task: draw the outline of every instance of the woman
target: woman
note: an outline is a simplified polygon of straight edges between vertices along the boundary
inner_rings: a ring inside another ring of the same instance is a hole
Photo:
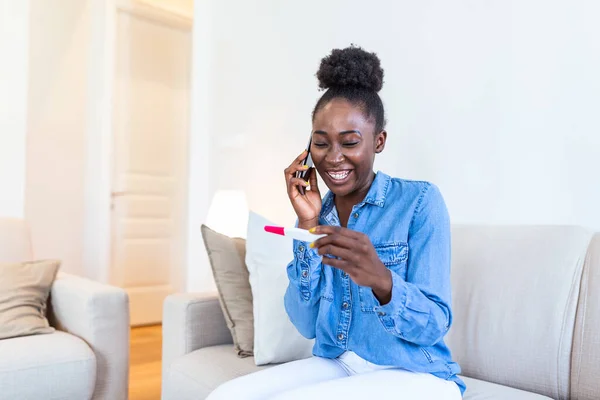
[[[357,47],[335,50],[322,60],[317,76],[321,88],[327,89],[314,108],[311,154],[316,170],[330,190],[322,200],[317,184],[316,173],[311,173],[309,183],[295,177],[307,155],[305,150],[285,171],[288,194],[298,218],[298,227],[326,236],[311,243],[294,241],[294,259],[288,266],[289,285],[284,300],[289,318],[302,335],[315,340],[312,358],[284,364],[233,380],[218,388],[210,398],[281,399],[333,398],[364,399],[370,396],[387,395],[395,399],[461,399],[466,385],[456,376],[460,371],[443,339],[452,324],[450,277],[450,225],[445,203],[437,187],[431,183],[398,179],[373,170],[374,156],[384,150],[386,139],[384,108],[378,93],[383,84],[383,74],[378,57]],[[307,187],[303,195],[298,186]]]

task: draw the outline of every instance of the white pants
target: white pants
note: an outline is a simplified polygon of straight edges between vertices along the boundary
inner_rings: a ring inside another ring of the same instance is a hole
[[[255,400],[328,399],[351,399],[370,400],[376,398],[391,398],[399,400],[458,400],[462,398],[459,388],[455,382],[441,379],[430,374],[411,372],[395,368],[378,366],[368,362],[350,351],[335,359],[329,359],[317,357],[292,362],[269,368],[231,380],[220,386],[208,396],[208,400],[223,400],[240,399]]]

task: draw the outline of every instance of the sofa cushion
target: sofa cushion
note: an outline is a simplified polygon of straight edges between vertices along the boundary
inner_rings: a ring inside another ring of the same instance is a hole
[[[241,359],[232,354],[229,344],[200,349],[179,358],[172,363],[165,382],[165,396],[162,400],[195,400],[204,399],[221,384],[234,378],[274,366],[274,364],[266,366],[256,366],[252,358]],[[465,400],[542,400],[550,398],[544,396],[470,378],[462,377],[468,386],[464,397]]]
[[[292,324],[285,308],[284,297],[290,281],[287,272],[287,266],[294,257],[293,252],[293,241],[291,237],[276,235],[266,232],[264,226],[276,224],[250,210],[247,229],[246,259],[253,299],[254,331],[254,360],[257,365],[276,364],[311,357],[315,339],[308,339],[301,335],[296,327]]]
[[[200,349],[180,357],[172,362],[164,382],[165,388],[165,400],[191,400],[204,399],[213,390],[221,384],[227,381],[271,366],[256,366],[253,357],[239,358],[231,351],[231,345],[220,345]]]
[[[452,281],[454,321],[447,337],[454,358],[462,368],[462,374],[479,379],[546,395],[553,398],[568,399],[571,355],[575,315],[583,261],[593,233],[581,228],[564,226],[455,226],[452,231],[453,240]]]
[[[17,399],[21,400],[38,399],[90,399],[94,389],[96,373],[96,362],[95,355],[86,343],[77,337],[60,331],[51,334],[20,337],[0,340],[0,399]]]
[[[464,400],[504,400],[508,399],[513,400],[550,400],[551,398],[541,395],[525,391],[480,380],[464,377],[461,376],[467,386],[467,390],[464,396]]]
[[[46,317],[48,298],[52,284],[55,278],[60,265],[60,261],[54,260],[44,260],[44,261],[8,263],[0,262],[0,339],[37,334],[52,333],[55,329],[50,326]]]
[[[201,225],[201,230],[219,296],[219,302],[228,327],[232,336],[235,350],[240,357],[253,356],[254,340],[254,325],[252,293],[249,280],[249,273],[245,263],[246,249],[246,240],[242,238],[232,238],[214,231],[205,225]]]

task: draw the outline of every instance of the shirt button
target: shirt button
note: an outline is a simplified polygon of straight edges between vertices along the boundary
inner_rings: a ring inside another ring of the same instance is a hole
[[[344,334],[340,334],[339,333],[338,338],[340,341],[344,339]]]
[[[358,213],[354,213],[354,218],[358,218],[359,216],[359,214]]]
[[[346,302],[345,301],[342,305],[343,309],[347,309],[349,306],[350,305]]]
[[[342,273],[342,277],[346,278],[347,277],[347,273],[343,271]]]
[[[302,272],[302,276],[305,277],[309,276],[308,275],[308,271],[307,270],[303,270]]]
[[[305,250],[305,247],[302,245],[299,245],[298,249],[301,253],[302,252]]]
[[[379,311],[378,314],[380,316],[384,316],[387,314],[385,312],[381,311]]]

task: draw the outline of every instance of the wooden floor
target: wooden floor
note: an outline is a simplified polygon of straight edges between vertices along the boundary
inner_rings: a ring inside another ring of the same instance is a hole
[[[161,389],[161,360],[162,338],[161,325],[156,326],[136,327],[131,329],[130,344],[130,370],[129,393],[129,400],[159,400]]]

